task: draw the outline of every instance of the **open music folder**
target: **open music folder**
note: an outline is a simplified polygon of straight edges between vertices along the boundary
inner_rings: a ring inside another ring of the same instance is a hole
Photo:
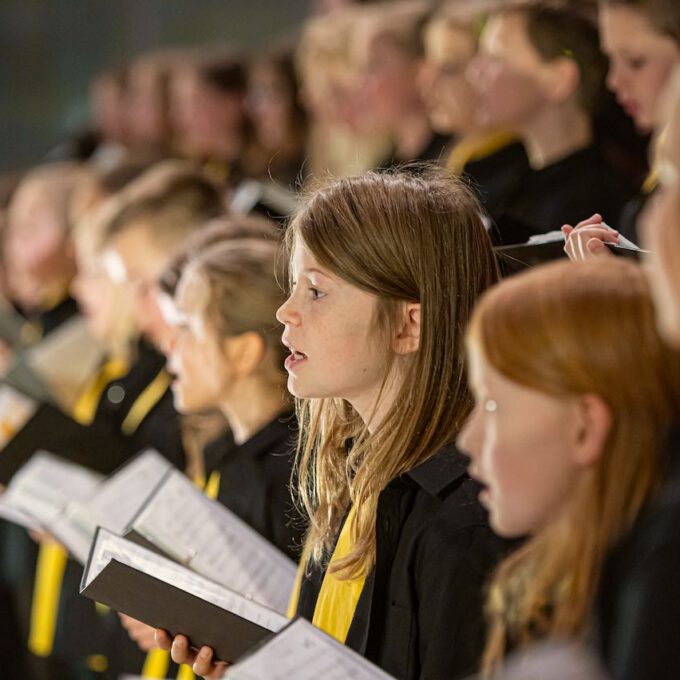
[[[394,680],[392,677],[355,652],[326,634],[306,620],[299,618],[291,623],[275,636],[251,652],[229,669],[226,675],[227,680],[310,680],[317,680],[321,677],[325,680]]]
[[[129,536],[133,541],[141,536],[143,544],[152,544],[164,554],[208,578],[279,612],[285,613],[295,579],[297,566],[294,562],[223,505],[206,497],[189,479],[178,471],[173,470],[165,477],[131,523]]]
[[[82,564],[86,564],[97,527],[101,526],[119,535],[123,534],[132,520],[157,486],[170,471],[173,465],[157,451],[149,449],[139,454],[113,474],[100,482],[88,498],[70,501],[49,528],[51,533],[62,542],[72,555]]]
[[[0,496],[0,517],[29,528],[47,531],[60,541],[77,560],[83,564],[87,561],[96,530],[99,525],[121,535],[156,486],[171,469],[170,463],[156,451],[147,449],[107,478],[68,461],[44,452],[38,453],[15,475],[6,493]]]
[[[214,649],[218,659],[231,663],[284,627],[287,623],[285,616],[226,588],[161,555],[101,528],[97,531],[81,585],[81,594],[154,627],[166,629],[171,635],[182,634],[187,635],[192,646],[208,645]]]
[[[43,528],[48,529],[56,521],[60,514],[71,501],[84,500],[90,497],[103,478],[100,474],[94,472],[44,451],[39,451],[15,474],[9,486],[2,496],[3,502],[0,508],[9,506],[29,516]]]

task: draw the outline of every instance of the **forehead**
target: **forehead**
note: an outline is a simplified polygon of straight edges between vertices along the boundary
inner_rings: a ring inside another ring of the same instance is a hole
[[[653,48],[656,43],[660,43],[668,39],[655,29],[647,15],[643,12],[633,7],[627,6],[603,6],[599,12],[599,23],[602,43],[606,48],[621,49],[639,45]]]
[[[320,265],[312,253],[300,237],[296,236],[294,239],[291,255],[291,266],[294,271],[298,272],[304,269],[314,268],[321,269]]]
[[[529,47],[529,43],[527,37],[526,22],[526,18],[521,12],[501,12],[490,17],[487,22],[482,32],[480,39],[480,44],[487,50],[491,51],[502,47],[511,46],[515,48],[522,47]]]

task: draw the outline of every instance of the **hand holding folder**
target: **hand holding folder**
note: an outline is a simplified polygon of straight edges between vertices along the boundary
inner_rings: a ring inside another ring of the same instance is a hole
[[[97,532],[83,577],[81,594],[154,627],[166,630],[172,635],[182,634],[187,636],[193,646],[211,646],[220,660],[230,663],[286,625],[287,619],[282,615],[191,571],[186,567],[126,539],[100,528]]]

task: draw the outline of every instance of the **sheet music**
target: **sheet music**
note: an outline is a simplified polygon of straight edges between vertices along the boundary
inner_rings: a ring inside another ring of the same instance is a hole
[[[102,479],[102,475],[43,451],[34,454],[31,458],[14,476],[4,496],[6,502],[33,517],[43,526],[48,527],[59,515],[69,502],[90,497]]]
[[[352,650],[333,639],[304,619],[297,619],[258,650],[230,668],[226,675],[227,680],[299,680],[317,680],[321,677],[325,680],[394,680],[391,676],[375,666]]]
[[[155,488],[172,468],[172,464],[157,451],[149,449],[136,457],[100,485],[94,498],[88,502],[88,507],[96,524],[103,526],[115,533],[122,534]]]
[[[197,572],[276,611],[285,612],[295,579],[296,564],[224,506],[209,499],[181,473],[173,471],[163,482],[130,527],[176,560]]]
[[[0,448],[4,448],[7,444],[23,427],[36,411],[38,406],[37,402],[6,384],[0,385]]]
[[[273,632],[279,632],[287,623],[287,619],[282,615],[221,586],[181,565],[101,528],[96,533],[95,543],[90,560],[87,566],[83,582],[85,588],[99,575],[109,562],[114,560],[176,587]]]
[[[4,494],[0,494],[0,518],[1,518],[30,530],[40,530],[42,527],[38,521],[28,514],[17,508],[12,506],[5,498]]]
[[[87,561],[92,541],[98,525],[118,534],[124,533],[128,525],[157,485],[173,466],[155,450],[148,450],[134,458],[110,477],[101,482],[87,499],[71,501],[50,528],[55,537],[62,541],[76,559],[83,564]]]

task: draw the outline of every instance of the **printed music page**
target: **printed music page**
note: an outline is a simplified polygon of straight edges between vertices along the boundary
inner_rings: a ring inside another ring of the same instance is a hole
[[[325,680],[395,680],[355,652],[329,636],[304,619],[297,619],[274,637],[230,668],[226,675],[227,680],[288,680],[293,677],[297,680],[317,680],[321,677]]]
[[[192,482],[178,471],[172,471],[158,487],[152,497],[132,523],[130,528],[174,559],[199,573],[276,611],[285,612],[295,579],[296,564],[224,506],[207,498]]]

